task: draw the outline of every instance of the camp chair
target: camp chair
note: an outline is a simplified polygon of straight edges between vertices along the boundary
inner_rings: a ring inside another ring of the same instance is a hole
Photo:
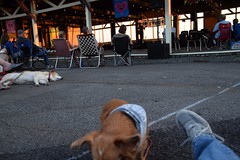
[[[131,50],[132,46],[131,46],[129,37],[127,36],[123,36],[125,37],[113,37],[112,42],[113,49],[114,55],[114,66],[117,66],[122,62],[127,65],[130,66],[131,66]]]
[[[188,33],[188,31],[182,31],[179,38],[180,38],[180,45],[184,47],[187,47]]]
[[[80,51],[80,68],[95,68],[99,67],[100,63],[100,50],[99,50],[97,45],[96,44],[96,40],[93,34],[88,34],[84,35],[77,35],[77,38]],[[85,61],[83,61],[85,60],[88,62],[84,64]],[[94,59],[97,62],[95,63],[94,64]]]
[[[43,63],[40,60],[41,56],[42,57],[41,55],[33,54],[33,43],[30,40],[22,42],[18,42],[18,44],[17,44],[20,50],[19,55],[17,55],[19,59],[21,56],[21,58],[23,62],[24,63],[31,69],[33,68],[38,69],[35,64],[36,62],[40,62]]]
[[[220,49],[227,48],[229,46],[231,38],[231,23],[224,24],[220,23],[219,25],[219,29],[220,35],[218,38],[219,43],[220,47]]]
[[[199,42],[199,47],[201,52],[202,48],[202,43],[201,34],[202,36],[201,31],[194,30],[190,30],[189,33],[189,35],[187,41],[187,53],[190,49],[190,42],[192,42],[194,44],[195,48],[196,50],[197,48],[197,42]]]
[[[53,44],[56,51],[55,53],[56,57],[55,67],[57,70],[58,64],[59,59],[63,59],[65,62],[67,67],[66,68],[66,69],[70,69],[72,65],[73,59],[73,57],[75,53],[77,48],[70,49],[68,44],[65,38],[61,38],[57,39],[53,39]],[[70,59],[70,61],[68,64],[68,60]]]

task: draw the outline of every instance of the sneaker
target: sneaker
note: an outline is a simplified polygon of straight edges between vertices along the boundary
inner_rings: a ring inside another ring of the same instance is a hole
[[[207,121],[202,117],[194,112],[193,112],[189,110],[180,110],[176,115],[176,116],[175,120],[178,127],[178,128],[183,130],[188,138],[179,146],[181,146],[185,145],[187,142],[191,141],[196,138],[204,134],[207,135],[211,135],[218,139],[222,141],[224,141],[224,139],[218,135],[217,135],[213,133],[211,128]]]
[[[46,65],[46,69],[54,69],[55,67],[51,65]]]

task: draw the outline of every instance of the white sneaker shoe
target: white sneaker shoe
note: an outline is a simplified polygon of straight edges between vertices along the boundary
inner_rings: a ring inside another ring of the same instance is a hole
[[[211,135],[218,139],[222,141],[224,141],[224,139],[218,135],[217,135],[214,133],[213,133],[211,128],[207,121],[202,117],[194,112],[193,112],[189,110],[180,110],[176,115],[176,116],[175,120],[178,127],[184,131],[188,138],[179,146],[181,146],[185,145],[187,142],[191,141],[199,136],[204,134],[209,135]]]

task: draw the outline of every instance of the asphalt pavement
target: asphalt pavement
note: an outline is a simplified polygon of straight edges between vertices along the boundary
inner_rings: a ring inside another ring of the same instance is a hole
[[[148,160],[171,159],[175,160],[184,159],[192,159],[191,154],[190,147],[180,148],[179,144],[184,141],[186,137],[175,125],[174,118],[176,111],[185,108],[192,110],[198,113],[208,120],[214,131],[225,138],[226,143],[239,155],[240,151],[240,129],[239,125],[240,121],[240,61],[217,62],[201,61],[194,60],[189,62],[171,62],[144,64],[135,64],[130,67],[122,65],[118,67],[108,66],[95,69],[88,69],[72,68],[68,70],[64,69],[55,70],[63,76],[63,80],[56,82],[52,82],[47,86],[36,87],[32,84],[22,85],[12,85],[10,90],[0,91],[0,160],[31,159],[31,160],[40,159],[60,159],[64,160],[81,159],[91,159],[91,154],[86,144],[80,150],[72,150],[68,148],[71,142],[93,130],[97,130],[100,126],[99,117],[103,105],[109,100],[113,98],[118,98],[143,106],[147,113],[150,131],[150,135],[153,143],[148,156]]]

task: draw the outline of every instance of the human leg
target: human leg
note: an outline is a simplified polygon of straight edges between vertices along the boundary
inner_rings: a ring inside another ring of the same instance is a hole
[[[239,157],[228,147],[222,143],[223,140],[224,139],[212,132],[211,128],[208,123],[204,118],[197,114],[191,111],[187,110],[182,110],[177,113],[176,118],[176,123],[180,129],[182,129],[188,137],[186,141],[183,142],[183,146],[187,141],[192,141],[192,146],[194,159],[197,160],[229,160],[227,159],[235,160],[239,160]]]
[[[37,56],[41,57],[39,56],[43,57],[45,66],[46,66],[46,68],[50,69],[51,68],[55,68],[49,64],[48,55],[47,57],[47,52],[45,50],[41,49],[40,50],[37,54],[36,52],[36,56]]]
[[[45,54],[43,54],[44,63],[46,66],[49,65],[48,56]]]
[[[202,135],[195,139],[194,139],[192,143],[193,147],[193,151],[194,159],[201,160],[239,160],[239,158],[230,148],[225,145],[224,145],[222,141],[220,141],[213,136],[209,135],[205,134],[207,135]]]
[[[6,61],[1,58],[0,59],[0,64],[3,68],[4,71],[8,73],[13,72],[11,71],[15,71],[23,66],[21,65],[23,64],[12,64]]]

